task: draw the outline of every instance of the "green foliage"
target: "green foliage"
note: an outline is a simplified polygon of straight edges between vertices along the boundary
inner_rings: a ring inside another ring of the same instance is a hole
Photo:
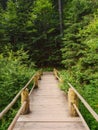
[[[96,19],[97,15],[96,13],[96,17],[92,21],[86,28],[87,29],[83,29],[81,35],[85,35],[86,32],[85,40],[83,41],[86,46],[85,50],[84,51],[84,56],[79,59],[79,65],[78,63],[79,70],[82,76],[83,74],[84,76],[85,77],[81,76],[81,77],[83,81],[81,82],[85,82],[84,81],[88,84],[91,84],[93,86],[98,86],[98,80],[97,82],[98,76],[98,52],[97,54],[98,50],[98,45],[97,30],[98,32],[97,24],[96,24],[98,20]]]
[[[3,41],[5,37],[4,34],[5,36],[5,32],[3,24],[3,16],[4,12],[0,3],[0,50],[1,50],[3,42]]]
[[[4,38],[5,42],[10,42],[14,44],[17,37],[16,38],[17,32],[16,34],[17,27],[16,20],[17,22],[16,8],[16,4],[11,0],[9,0],[7,3],[7,8],[3,15],[4,18],[2,23],[4,27],[5,31],[6,38],[5,39]]]
[[[24,52],[23,49],[16,51],[12,51],[11,47],[6,46],[4,52],[0,54],[0,86],[0,111],[1,111],[9,104],[19,91],[20,90],[21,90],[33,75],[35,73],[34,64],[28,59],[29,57],[27,53],[28,52]],[[3,130],[7,129],[9,125],[13,119],[16,114],[18,109],[19,109],[20,103],[20,98],[15,105],[11,109],[3,118],[0,122],[0,130],[2,129]],[[33,84],[29,85],[31,86]],[[30,90],[30,86],[29,88]]]
[[[98,100],[98,90],[97,86],[93,86],[92,84],[88,85],[84,84],[86,85],[80,84],[80,83],[78,79],[80,75],[77,75],[77,76],[78,78],[75,77],[76,73],[77,74],[76,69],[74,73],[72,71],[66,70],[67,71],[63,70],[59,72],[61,73],[60,74],[64,82],[62,83],[64,84],[60,84],[60,86],[61,90],[62,90],[66,93],[68,93],[69,85],[68,87],[68,82],[70,82],[77,90],[84,98],[90,105],[95,111],[97,114],[98,112],[98,104],[97,106],[98,102],[97,104]],[[97,130],[98,128],[98,122],[96,121],[95,120],[92,116],[87,110],[81,102],[79,102],[79,108],[87,123],[91,130]]]
[[[8,0],[0,0],[0,3],[4,9],[6,9],[6,5],[8,4],[6,4]]]
[[[14,96],[28,80],[34,71],[34,67],[30,67],[35,64],[39,67],[45,67],[47,70],[47,67],[51,68],[57,66],[63,66],[66,71],[62,71],[61,74],[64,80],[64,85],[61,85],[62,90],[66,92],[68,91],[68,87],[67,82],[71,82],[76,88],[84,97],[96,112],[98,113],[97,107],[96,107],[98,99],[98,89],[97,91],[98,85],[98,37],[98,4],[97,0],[62,0],[63,14],[63,27],[64,34],[61,42],[61,38],[59,34],[59,23],[58,2],[55,0],[37,0],[32,2],[31,0],[5,0],[0,2],[1,6],[0,7],[0,51],[2,52],[0,55],[0,85],[1,83],[0,92],[0,103],[1,101],[0,108],[1,110],[7,105],[6,102],[9,103],[11,98],[15,97]],[[94,120],[83,107],[82,111],[91,129],[92,130],[96,130],[98,125]],[[13,49],[12,50],[5,48],[5,44],[6,46],[11,43]],[[28,52],[25,52],[19,48],[24,47],[24,50]],[[31,66],[31,61],[27,59],[32,59],[33,62]],[[88,116],[91,118],[87,119],[87,117]]]
[[[34,36],[36,36],[32,38],[33,42],[32,44],[32,48],[29,48],[31,52],[31,55],[33,59],[36,63],[37,65],[42,67],[44,66],[46,67],[60,65],[60,63],[61,57],[60,52],[61,45],[59,44],[60,36],[59,38],[58,28],[59,22],[57,21],[58,17],[58,15],[51,1],[49,0],[43,1],[45,0],[39,0],[35,1],[33,6],[31,16],[33,17],[34,21],[33,20],[35,31]],[[32,50],[33,48],[33,52],[32,54]]]
[[[29,54],[32,59],[36,64],[38,66],[53,66],[60,65],[61,58],[61,54],[60,49],[61,48],[59,32],[59,28],[58,12],[56,12],[57,10],[54,6],[52,1],[50,0],[45,0],[47,1],[42,0],[38,0],[33,2],[30,0],[24,1],[26,0],[20,0],[16,1],[12,0],[8,0],[6,10],[3,11],[3,17],[0,19],[3,21],[0,21],[2,25],[2,29],[0,30],[1,34],[0,42],[0,46],[2,46],[2,45],[11,43],[13,46],[14,50],[20,49],[21,47],[22,46],[23,46],[25,50],[29,50]],[[3,47],[1,47],[0,49],[2,52],[3,48]]]
[[[79,92],[86,100],[97,113],[98,113],[97,101],[98,101],[98,53],[98,37],[97,39],[98,31],[98,13],[97,8],[98,4],[96,1],[90,0],[71,0],[73,1],[68,0],[66,3],[64,10],[64,31],[63,44],[63,48],[61,49],[62,53],[62,59],[63,57],[62,63],[67,70],[62,72],[61,73],[64,79],[64,85],[61,85],[61,88],[65,91],[67,92],[68,91],[68,87],[67,82],[70,82]],[[98,128],[98,124],[85,108],[82,104],[81,111],[89,126],[91,130],[97,130]]]
[[[85,50],[86,46],[87,45],[83,43],[84,38],[86,34],[81,37],[80,30],[84,29],[82,28],[89,24],[89,21],[92,19],[93,15],[93,11],[94,13],[97,9],[97,5],[98,5],[97,3],[93,1],[79,0],[71,0],[73,1],[68,0],[66,3],[65,7],[64,8],[64,31],[63,44],[63,48],[61,49],[62,53],[62,59],[63,57],[62,63],[65,67],[66,68],[72,68],[72,66],[76,65],[80,57],[81,58],[84,54],[83,50]]]
[[[28,57],[27,53],[22,50],[17,51],[17,52],[10,51],[6,50],[8,51],[3,54],[0,54],[0,75],[1,73],[0,78],[0,112],[8,103],[9,105],[9,103],[18,92],[27,82],[34,73],[35,72],[34,69],[34,65],[32,69],[30,65],[28,67],[27,61],[29,64]]]
[[[0,119],[0,130],[6,130],[15,116],[18,110],[18,108],[17,110],[15,106],[14,108],[10,108],[12,109],[6,114],[7,115],[3,117],[1,121]]]
[[[97,130],[98,128],[98,123],[92,116],[84,106],[81,102],[79,105],[80,110],[86,121],[90,128],[90,130]],[[89,119],[89,120],[88,121],[88,119]]]

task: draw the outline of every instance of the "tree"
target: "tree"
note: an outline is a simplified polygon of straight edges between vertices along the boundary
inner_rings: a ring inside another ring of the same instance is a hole
[[[7,3],[8,0],[0,0],[0,4],[2,5],[3,9],[6,9]]]
[[[31,7],[33,3],[31,0],[19,0],[15,3],[17,3],[17,9],[16,10],[17,14],[16,12],[17,16],[17,27],[18,33],[17,38],[18,36],[18,41],[20,44],[24,44],[24,47],[26,43],[27,44],[29,39],[28,38],[29,33],[29,29],[32,29],[28,27],[32,24],[30,20]]]
[[[3,18],[3,22],[4,34],[5,38],[3,39],[5,44],[7,44],[11,43],[13,46],[13,48],[15,51],[23,46],[25,50],[29,50],[29,54],[33,61],[35,61],[37,66],[48,66],[60,65],[61,57],[60,53],[61,55],[60,48],[61,48],[59,32],[59,21],[58,17],[59,15],[57,11],[56,13],[56,9],[53,5],[52,1],[50,0],[45,0],[47,1],[42,0],[38,0],[33,2],[30,0],[8,0],[6,9],[4,12]]]
[[[1,4],[0,7],[0,51],[4,50],[3,49],[3,46],[5,38],[5,31],[3,21],[4,23],[4,15],[3,17],[4,13],[4,9],[3,11]]]
[[[93,15],[95,16],[94,17],[87,27],[85,28],[81,31],[81,35],[84,36],[85,36],[85,37],[84,41],[83,41],[86,46],[85,50],[84,51],[84,56],[79,59],[79,67],[78,65],[79,69],[80,73],[81,73],[80,82],[87,84],[89,84],[93,86],[98,86],[98,80],[97,82],[98,76],[98,52],[97,54],[98,50],[98,37],[97,39],[98,31],[97,25],[98,23],[98,13]]]
[[[62,12],[62,4],[61,0],[58,0],[58,5],[59,11],[59,15],[60,27],[60,34],[63,35],[63,25]]]
[[[75,65],[76,65],[79,59],[80,58],[84,55],[83,52],[83,51],[85,48],[85,46],[83,42],[81,41],[84,39],[81,39],[81,35],[79,35],[79,31],[85,26],[88,25],[89,21],[92,19],[92,15],[93,13],[97,8],[97,7],[96,3],[92,1],[78,0],[71,0],[73,1],[68,0],[66,3],[64,10],[64,36],[63,40],[62,57],[63,58],[62,62],[65,66],[66,68],[70,68],[70,69]]]
[[[6,36],[5,42],[8,43],[14,44],[14,46],[17,40],[17,32],[18,34],[17,29],[17,22],[16,7],[16,3],[13,2],[13,0],[8,0],[7,4],[7,8],[4,14],[4,22],[3,22],[5,30]]]
[[[58,43],[58,33],[59,35],[58,24],[59,26],[57,19],[58,19],[58,15],[55,11],[51,1],[49,0],[43,1],[45,0],[36,0],[33,6],[32,13],[32,17],[35,17],[34,24],[35,32],[31,50],[32,56],[38,66],[49,66],[59,64],[60,58],[60,53],[58,49],[60,49],[60,45]]]
[[[8,0],[7,5],[6,12],[5,10],[4,17],[4,26],[6,33],[6,43],[11,43],[13,46],[14,50],[18,50],[17,49],[22,47],[20,46],[24,46],[25,47],[27,43],[28,43],[30,38],[29,33],[30,35],[29,31],[31,31],[31,28],[30,27],[32,24],[30,20],[30,6],[32,6],[31,1],[31,0],[26,1],[22,0],[17,1],[9,0]]]

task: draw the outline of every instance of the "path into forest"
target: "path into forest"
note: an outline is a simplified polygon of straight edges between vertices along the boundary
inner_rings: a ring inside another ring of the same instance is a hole
[[[59,83],[58,82],[55,78],[52,72],[44,72],[41,80],[39,80],[39,88],[34,90],[31,95],[30,98],[30,107],[31,111],[29,114],[25,115],[21,115],[18,120],[15,126],[14,130],[86,130],[86,129],[83,124],[80,118],[81,117],[71,117],[69,114],[68,109],[68,105],[67,98],[63,91],[60,90],[58,86]]]

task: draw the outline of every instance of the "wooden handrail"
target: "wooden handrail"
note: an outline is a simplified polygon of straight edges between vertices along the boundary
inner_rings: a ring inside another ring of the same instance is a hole
[[[70,83],[67,84],[71,87],[69,88],[73,88],[72,89],[76,94],[81,101],[91,114],[95,119],[97,122],[98,120],[98,115],[91,107],[86,101],[77,91]],[[56,73],[56,76],[58,72],[59,74],[58,70],[54,69],[54,76]],[[60,77],[57,76],[58,79],[61,80]]]
[[[96,120],[97,122],[98,120],[98,115],[91,107],[85,100],[77,91],[69,82],[68,84],[73,90],[81,101],[88,110]]]
[[[19,118],[20,115],[22,110],[26,104],[26,100],[20,108],[18,112],[14,118],[8,129],[9,130],[13,130],[14,127],[16,123],[18,118]]]
[[[61,82],[63,82],[63,80],[59,77],[59,73],[60,74],[58,70],[54,68],[53,71],[54,74],[56,78],[57,79]]]
[[[25,101],[20,108],[13,120],[8,128],[8,130],[13,130],[14,127],[18,119],[21,114],[22,110],[25,106],[26,105],[26,101]],[[29,91],[29,96],[30,96],[35,86],[34,84],[33,86],[30,92]]]
[[[29,81],[27,83],[18,93],[10,103],[11,104],[8,104],[4,110],[0,113],[0,119],[2,119],[2,118],[10,109],[16,102],[19,97],[20,97],[21,93],[24,89],[28,87],[28,86],[37,74],[33,75]]]
[[[87,124],[80,112],[78,108],[75,104],[72,104],[76,110],[83,123],[86,129],[86,130],[90,130],[90,129]]]
[[[14,97],[14,98],[10,103],[0,114],[0,119],[2,119],[2,118],[9,110],[15,103],[19,97],[23,89]]]

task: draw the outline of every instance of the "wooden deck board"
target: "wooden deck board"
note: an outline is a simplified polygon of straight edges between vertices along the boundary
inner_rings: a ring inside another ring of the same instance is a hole
[[[39,88],[34,90],[31,95],[30,98],[30,107],[31,111],[30,114],[26,115],[21,115],[18,120],[14,129],[15,130],[67,130],[77,130],[75,129],[82,130],[86,130],[82,123],[80,118],[78,117],[70,117],[69,113],[68,112],[68,105],[66,95],[60,90],[58,86],[58,82],[55,78],[51,72],[49,73],[44,73],[44,74],[41,81],[39,81]]]
[[[58,123],[54,122],[55,123],[47,122],[49,123],[45,122],[41,123],[40,122],[36,123],[37,122],[31,123],[33,122],[29,122],[27,123],[23,122],[19,124],[18,124],[17,128],[14,130],[83,130],[84,129],[82,124],[78,122],[79,123],[75,122],[70,122],[72,123],[68,122],[66,122],[60,123],[62,122]]]

